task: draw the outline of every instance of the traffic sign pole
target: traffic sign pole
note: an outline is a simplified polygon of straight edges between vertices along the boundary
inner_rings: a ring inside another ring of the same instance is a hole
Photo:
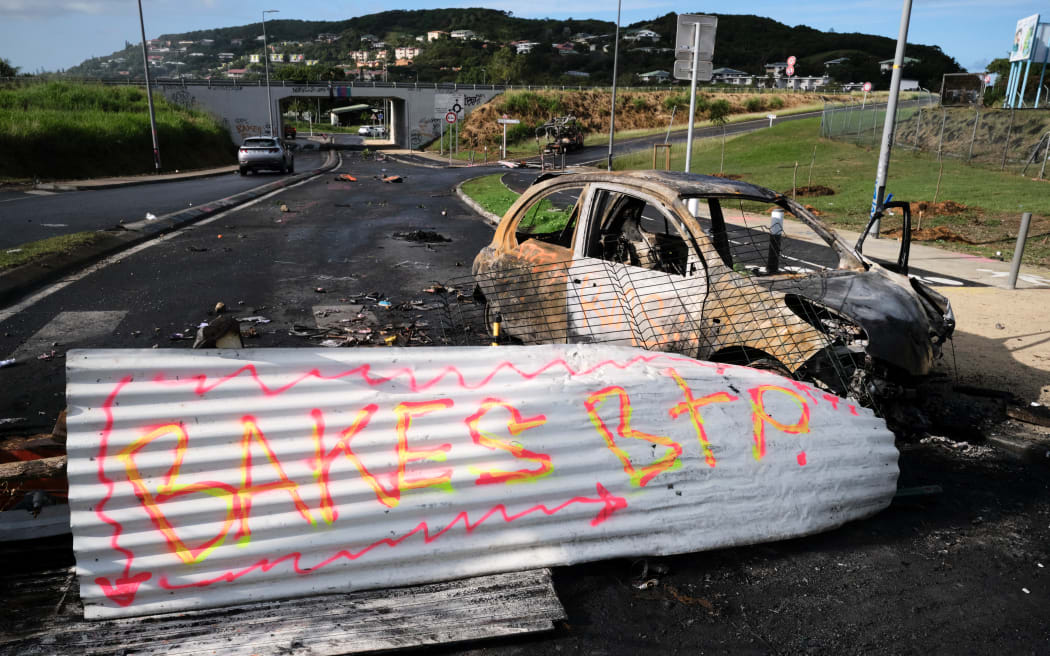
[[[700,43],[701,25],[698,23],[694,23],[692,63],[692,69],[690,89],[690,102],[687,135],[687,146],[684,171],[691,172],[691,161],[693,146],[693,138],[695,117],[697,84],[698,65],[700,52]]]

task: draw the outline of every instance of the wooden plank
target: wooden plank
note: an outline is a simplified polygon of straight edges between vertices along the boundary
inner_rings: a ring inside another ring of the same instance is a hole
[[[65,475],[67,457],[63,455],[53,457],[4,463],[0,463],[0,483],[17,483],[35,479],[60,477]]]
[[[91,622],[83,620],[77,582],[70,577],[72,570],[57,570],[39,574],[37,582],[42,593],[16,609],[0,642],[0,652],[29,656],[59,653],[193,656],[220,653],[230,656],[268,656],[306,654],[321,656],[362,653],[497,637],[552,629],[552,622],[566,616],[554,593],[549,569],[539,569],[387,590],[378,590],[255,603],[208,610]],[[3,581],[24,587],[32,577],[15,575]]]

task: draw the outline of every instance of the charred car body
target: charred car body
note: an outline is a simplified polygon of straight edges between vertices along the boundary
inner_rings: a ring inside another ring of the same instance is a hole
[[[614,173],[597,172],[552,176],[529,187],[503,217],[491,244],[478,253],[473,268],[477,296],[486,303],[486,325],[498,320],[504,335],[524,343],[607,342],[680,353],[701,359],[772,368],[853,396],[878,396],[929,373],[943,343],[954,331],[954,316],[946,298],[907,276],[907,241],[897,262],[880,264],[845,242],[804,207],[779,193],[743,182],[679,172],[634,171]]]

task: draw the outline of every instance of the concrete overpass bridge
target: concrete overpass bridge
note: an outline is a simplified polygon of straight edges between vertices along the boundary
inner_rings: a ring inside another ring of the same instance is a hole
[[[458,111],[460,119],[470,112],[503,92],[503,88],[486,85],[455,85],[369,82],[297,83],[281,81],[271,83],[270,90],[277,125],[274,134],[281,134],[281,101],[290,98],[344,98],[351,102],[379,99],[385,101],[390,123],[391,139],[401,148],[415,148],[436,140],[441,132],[445,114],[449,111]],[[217,117],[229,131],[236,144],[246,137],[269,133],[267,86],[232,82],[198,81],[183,81],[172,83],[161,81],[155,85],[171,102],[189,108],[206,111]]]

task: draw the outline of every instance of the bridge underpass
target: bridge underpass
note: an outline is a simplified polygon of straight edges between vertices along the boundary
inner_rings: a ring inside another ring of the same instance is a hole
[[[474,89],[462,87],[421,88],[412,86],[377,86],[346,84],[271,85],[269,95],[276,123],[275,130],[270,132],[267,87],[251,85],[214,85],[206,83],[163,84],[159,88],[169,101],[185,107],[209,112],[218,118],[228,130],[235,143],[239,143],[246,137],[272,133],[281,135],[280,101],[291,98],[326,98],[353,101],[385,100],[390,112],[389,123],[393,143],[402,148],[417,148],[436,140],[441,133],[444,114],[458,107],[460,119],[501,93],[502,89]]]

